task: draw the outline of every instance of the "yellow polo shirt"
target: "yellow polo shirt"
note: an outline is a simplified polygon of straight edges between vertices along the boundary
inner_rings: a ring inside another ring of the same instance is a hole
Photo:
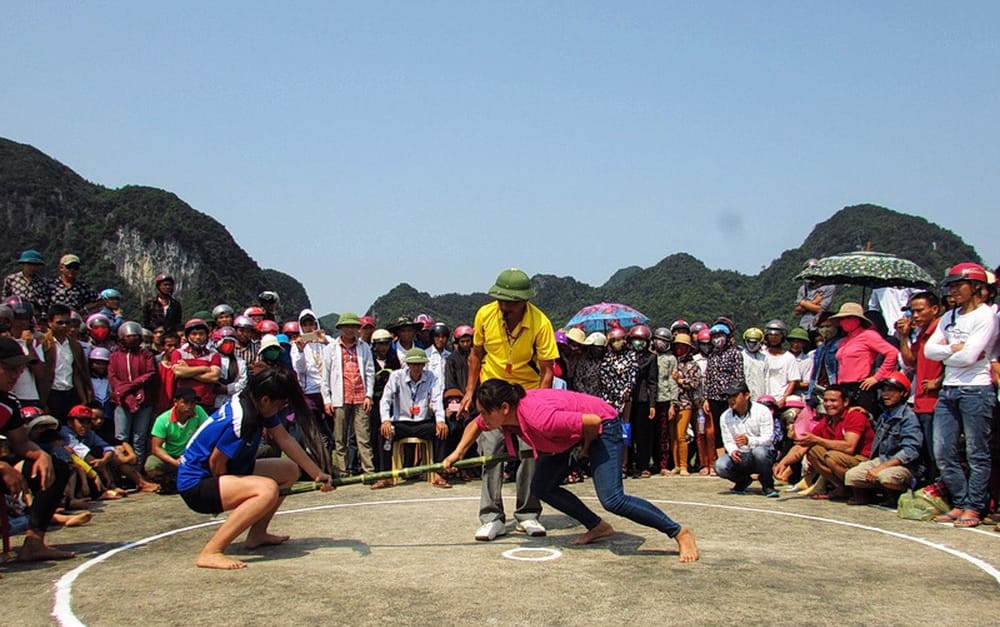
[[[505,328],[502,314],[498,302],[494,301],[481,307],[476,314],[474,324],[474,345],[485,349],[480,378],[481,382],[493,378],[498,378],[521,385],[526,389],[536,389],[541,385],[541,372],[531,366],[541,361],[558,359],[559,355],[551,322],[539,308],[529,302],[524,316],[518,328],[508,335]]]

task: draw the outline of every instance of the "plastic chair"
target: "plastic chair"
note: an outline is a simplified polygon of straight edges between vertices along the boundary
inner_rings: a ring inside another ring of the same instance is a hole
[[[392,445],[392,471],[398,471],[404,467],[404,450],[405,445],[410,444],[416,445],[418,452],[423,449],[423,464],[434,464],[433,442],[417,437],[405,437],[407,438],[394,439]],[[431,472],[426,473],[428,482],[433,483],[434,478]],[[393,477],[393,484],[397,486],[401,479],[397,477]]]

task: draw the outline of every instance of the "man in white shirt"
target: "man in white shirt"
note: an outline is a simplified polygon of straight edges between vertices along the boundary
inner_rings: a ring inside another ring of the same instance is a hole
[[[766,347],[764,365],[764,395],[769,395],[775,398],[780,403],[788,396],[794,393],[801,378],[799,366],[795,356],[784,348],[784,342],[787,331],[787,327],[783,321],[775,319],[768,322],[764,330]]]
[[[752,480],[750,475],[757,474],[762,488],[762,494],[769,498],[776,498],[780,495],[774,488],[772,469],[774,459],[773,436],[774,422],[772,412],[764,405],[750,401],[750,391],[747,385],[741,382],[734,385],[727,392],[729,408],[719,418],[725,452],[715,463],[717,475],[735,482],[731,492],[744,495]]]
[[[991,377],[990,357],[997,335],[997,318],[994,311],[982,301],[982,289],[988,280],[984,267],[974,263],[962,263],[951,267],[942,283],[956,307],[944,315],[924,347],[925,357],[944,364],[944,377],[933,420],[934,456],[954,508],[938,519],[943,522],[953,522],[956,527],[977,527],[988,506],[988,487],[991,470],[989,442],[993,408],[997,400]],[[965,433],[965,456],[969,470],[967,477],[963,470],[959,448],[960,436]]]

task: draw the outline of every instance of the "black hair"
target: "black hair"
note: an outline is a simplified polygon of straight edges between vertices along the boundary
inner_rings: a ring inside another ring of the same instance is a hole
[[[918,299],[926,301],[930,306],[935,307],[940,305],[940,299],[937,294],[930,291],[922,291],[914,294],[910,297],[910,302]]]
[[[483,382],[478,388],[475,394],[475,400],[482,411],[492,411],[500,408],[504,402],[512,408],[516,407],[518,403],[527,394],[520,384],[513,384],[501,379],[495,378]]]
[[[830,391],[834,391],[839,392],[842,399],[849,402],[851,400],[846,388],[839,384],[831,384],[826,386],[824,393]]]
[[[72,310],[67,305],[60,303],[53,303],[49,308],[48,313],[48,317],[50,320],[56,316],[62,315],[67,316],[71,316]]]

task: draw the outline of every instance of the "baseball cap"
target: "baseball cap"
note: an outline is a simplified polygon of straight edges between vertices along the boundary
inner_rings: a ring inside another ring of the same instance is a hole
[[[66,254],[61,257],[60,261],[60,265],[67,266],[74,263],[79,264],[81,263],[80,259],[77,255],[73,254]]]
[[[36,363],[38,360],[26,354],[19,343],[11,338],[7,337],[0,337],[0,364],[7,367],[14,367]]]

